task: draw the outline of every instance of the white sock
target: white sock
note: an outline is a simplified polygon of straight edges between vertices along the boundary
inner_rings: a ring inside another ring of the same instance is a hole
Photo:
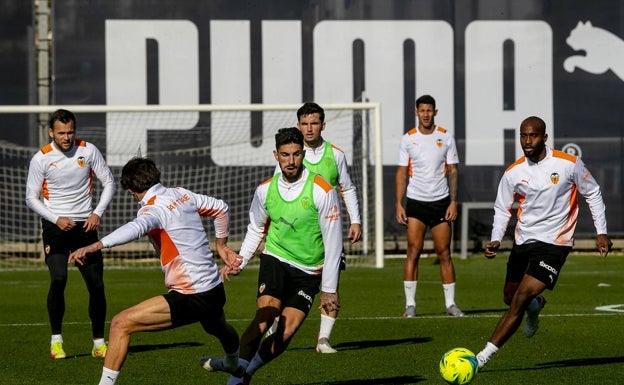
[[[103,367],[102,374],[100,381],[98,385],[114,385],[116,382],[117,376],[118,378],[119,371],[116,371]]]
[[[329,340],[336,318],[333,318],[329,316],[322,314],[321,315],[320,329],[319,331],[318,340],[322,339],[320,338],[325,338]]]
[[[227,385],[236,385],[241,383],[242,378],[240,377],[235,377],[231,375],[228,380],[226,384]],[[246,359],[239,358],[238,363],[245,368],[247,368],[249,364],[249,361],[245,360]]]
[[[455,282],[448,284],[442,284],[443,288],[445,300],[445,304],[446,308],[447,308],[455,304],[454,295],[455,297]]]
[[[105,343],[105,342],[104,338],[93,339],[93,346],[96,348],[104,345]]]
[[[63,339],[61,334],[51,335],[51,344],[53,344],[57,342],[59,342],[63,343]]]
[[[417,285],[417,281],[404,281],[404,288],[406,303],[406,307],[409,306],[414,306],[416,305],[415,300]]]
[[[259,369],[267,363],[260,357],[259,353],[256,353],[250,362],[246,369],[246,373],[252,376]]]
[[[486,345],[482,351],[477,354],[480,355],[488,359],[493,355],[500,349],[490,342],[487,342]]]

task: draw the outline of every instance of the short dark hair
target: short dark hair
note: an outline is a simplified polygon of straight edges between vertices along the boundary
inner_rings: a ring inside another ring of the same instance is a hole
[[[316,103],[310,102],[306,102],[299,108],[297,112],[297,116],[298,120],[303,116],[318,113],[320,119],[323,123],[325,119],[325,115],[324,110],[321,106]]]
[[[292,143],[301,145],[303,148],[304,142],[303,135],[299,129],[295,127],[289,127],[287,128],[280,128],[275,135],[276,149],[279,150],[280,146],[287,144],[291,144]]]
[[[71,111],[63,109],[58,109],[51,114],[48,124],[48,127],[52,129],[55,122],[58,121],[65,124],[69,123],[70,121],[74,123],[74,129],[76,126],[76,120],[75,116]]]
[[[415,104],[416,108],[418,108],[420,104],[429,104],[433,106],[435,110],[436,104],[435,100],[432,96],[428,95],[422,95],[417,99]]]
[[[159,183],[160,183],[160,173],[154,161],[148,158],[135,157],[128,161],[122,170],[120,181],[123,188],[131,190],[134,192],[141,193],[146,191],[151,187]]]

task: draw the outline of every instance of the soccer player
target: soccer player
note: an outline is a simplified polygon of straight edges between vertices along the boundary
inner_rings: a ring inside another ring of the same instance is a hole
[[[320,175],[324,178],[342,195],[350,220],[350,225],[347,236],[352,244],[358,242],[362,235],[356,186],[352,181],[349,174],[345,155],[342,150],[324,139],[321,135],[326,126],[324,109],[316,103],[307,102],[303,104],[297,111],[298,127],[304,137],[304,143],[305,157],[303,162],[305,167],[312,172]],[[328,343],[338,314],[338,309],[327,314],[321,307],[321,322],[315,350],[320,353],[334,353],[338,352]],[[343,250],[341,257],[340,270],[346,270],[346,258]],[[268,332],[274,332],[277,325],[277,320]],[[276,172],[280,172],[279,164],[276,168]],[[339,304],[340,300],[339,292],[337,292]]]
[[[539,117],[531,116],[522,121],[520,128],[520,143],[525,154],[508,167],[500,181],[494,207],[494,218],[491,240],[485,247],[485,257],[495,258],[509,221],[514,200],[519,202],[514,243],[508,259],[504,290],[504,301],[509,307],[499,321],[484,349],[476,355],[481,369],[515,332],[519,327],[523,317],[526,312],[525,336],[531,339],[538,329],[538,316],[546,301],[542,295],[545,289],[553,290],[573,243],[573,236],[577,221],[578,211],[577,192],[584,196],[589,206],[597,234],[596,245],[601,256],[606,257],[613,244],[607,236],[605,208],[599,186],[580,158],[546,146],[547,135],[545,122]]]
[[[96,242],[72,252],[68,260],[84,265],[103,248],[125,244],[146,234],[159,253],[168,293],[150,298],[119,313],[111,321],[108,349],[99,385],[114,385],[126,357],[131,337],[136,332],[170,329],[199,322],[207,333],[218,338],[225,352],[225,357],[212,364],[216,369],[233,373],[238,367],[239,340],[237,332],[226,320],[223,308],[226,300],[223,284],[201,220],[202,216],[214,219],[217,252],[226,264],[239,256],[226,245],[229,232],[229,206],[223,201],[206,195],[198,194],[183,188],[167,188],[160,183],[160,172],[152,160],[144,158],[133,158],[122,169],[121,184],[141,206],[137,213],[137,217]]]
[[[320,306],[327,314],[339,308],[337,293],[340,258],[342,247],[342,227],[338,196],[332,186],[320,176],[309,171],[303,166],[304,152],[303,135],[297,127],[281,128],[275,136],[276,144],[274,155],[282,171],[257,187],[250,209],[250,222],[240,252],[243,259],[239,267],[222,267],[221,275],[237,274],[247,263],[266,236],[265,248],[261,255],[257,296],[257,310],[254,318],[241,337],[240,362],[246,369],[243,377],[231,376],[227,384],[248,384],[256,371],[283,353],[308,314],[320,287]],[[279,314],[277,330],[261,342],[262,336]]]
[[[418,265],[424,243],[425,231],[430,228],[436,253],[438,258],[446,311],[449,316],[463,317],[464,314],[455,303],[455,271],[450,252],[451,232],[451,224],[457,217],[458,179],[458,164],[459,160],[454,137],[446,129],[435,124],[435,118],[437,111],[434,98],[429,95],[423,95],[416,100],[416,115],[418,119],[418,126],[405,133],[400,141],[398,166],[395,179],[396,221],[407,228],[407,255],[404,264],[404,275],[405,311],[402,317],[409,318],[415,317],[417,283],[418,277]],[[405,208],[402,200],[407,196]]]
[[[50,352],[51,359],[61,359],[67,357],[63,347],[62,324],[65,311],[65,301],[64,294],[68,276],[68,258],[71,250],[90,244],[98,239],[97,231],[100,225],[100,220],[116,192],[114,178],[101,153],[93,144],[76,138],[76,119],[74,114],[68,110],[60,109],[52,113],[49,120],[48,131],[51,141],[40,149],[31,159],[26,187],[26,204],[33,211],[42,217],[42,234],[46,264],[50,275],[50,285],[47,297],[47,309],[52,332]],[[104,339],[106,304],[103,276],[103,257],[99,252],[92,255],[88,262],[77,266],[89,292],[89,302],[88,311],[91,322],[93,342],[92,357],[104,357],[108,349]],[[99,202],[94,210],[92,200],[94,175],[100,181],[103,187]]]

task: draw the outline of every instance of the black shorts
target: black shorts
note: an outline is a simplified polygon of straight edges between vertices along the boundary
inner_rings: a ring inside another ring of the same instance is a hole
[[[45,257],[54,254],[61,254],[69,256],[71,252],[83,247],[87,246],[99,240],[97,230],[87,231],[83,228],[84,222],[76,222],[76,226],[68,231],[63,231],[55,224],[42,218],[42,235]],[[101,250],[88,255],[90,256],[85,260],[87,264],[103,260]]]
[[[172,327],[173,328],[199,322],[207,322],[218,321],[224,313],[224,308],[226,297],[223,284],[221,282],[218,286],[206,292],[191,294],[183,294],[173,290],[163,296],[168,303],[170,308]]]
[[[507,266],[506,282],[520,282],[525,274],[533,277],[544,283],[548,289],[552,290],[556,283],[561,270],[572,248],[567,246],[559,246],[537,241],[520,245],[514,244],[510,253]]]
[[[320,291],[321,275],[310,275],[286,263],[280,261],[274,257],[266,254],[260,254],[261,259],[258,279],[258,289],[257,296],[258,298],[264,295],[269,295],[280,300],[282,308],[287,307],[292,307],[300,310],[308,315],[314,301],[315,295]]]
[[[406,205],[406,215],[409,217],[416,218],[430,228],[432,228],[441,223],[446,222],[445,218],[447,209],[450,204],[450,197],[446,197],[441,200],[428,202],[419,201],[407,198]]]

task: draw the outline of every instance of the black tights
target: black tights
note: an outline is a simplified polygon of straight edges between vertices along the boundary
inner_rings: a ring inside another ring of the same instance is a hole
[[[85,283],[89,294],[89,316],[91,321],[93,338],[103,338],[106,312],[106,302],[103,278],[103,260],[96,258],[95,260],[89,261],[84,265],[78,267]],[[67,256],[63,254],[51,254],[46,259],[50,275],[50,286],[47,298],[47,305],[52,334],[61,334],[62,330],[62,322],[65,311],[65,304],[64,293],[68,275]]]

